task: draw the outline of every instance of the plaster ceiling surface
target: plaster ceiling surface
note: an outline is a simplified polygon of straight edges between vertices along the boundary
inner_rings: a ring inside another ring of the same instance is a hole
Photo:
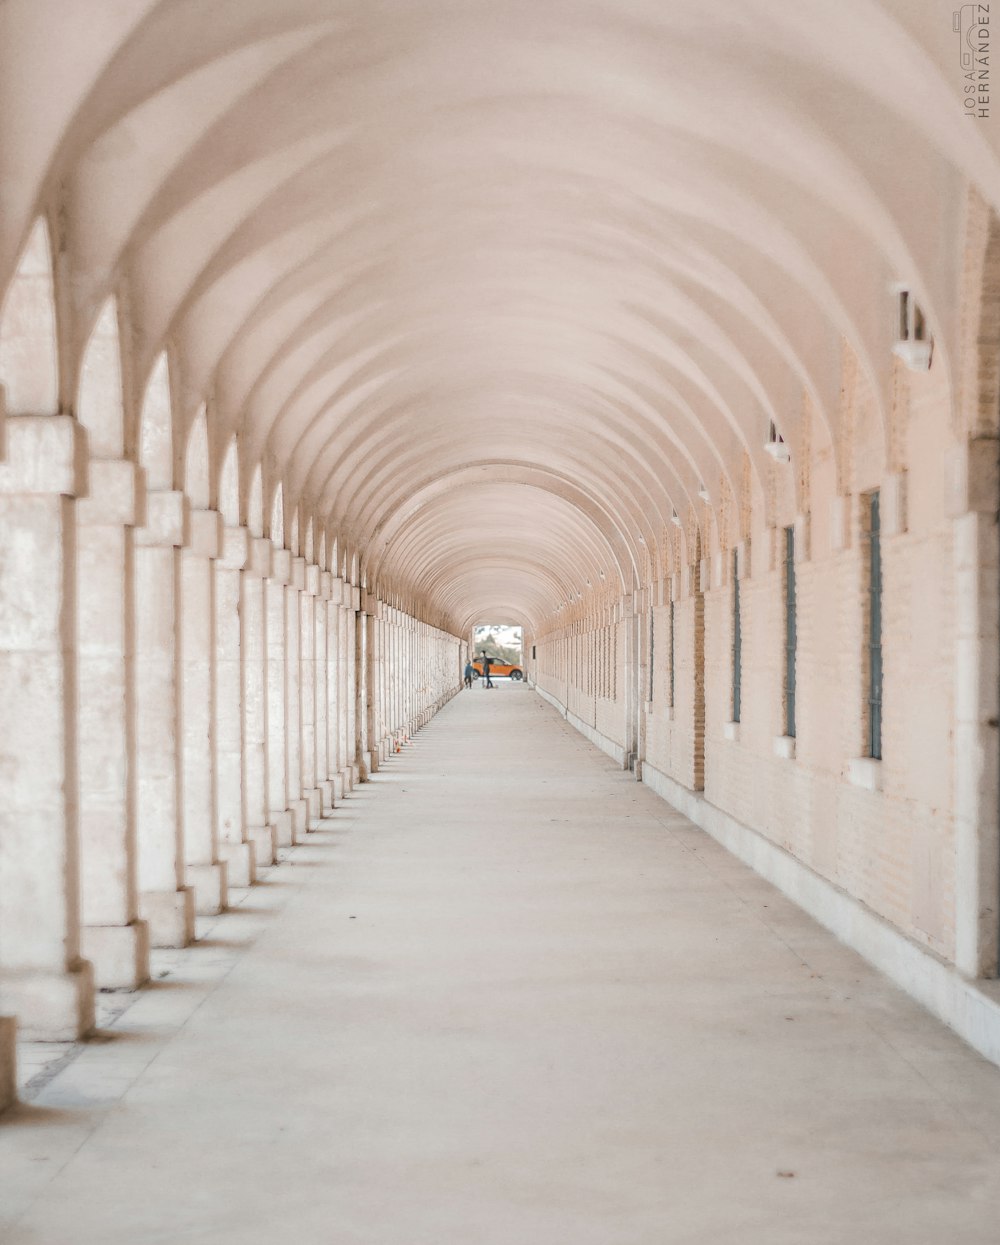
[[[170,357],[177,487],[185,486],[186,438],[205,411],[211,504],[229,445],[238,443],[241,518],[247,519],[256,478],[270,499],[280,482],[285,533],[311,522],[363,576],[459,629],[491,615],[538,625],[600,585],[628,592],[659,558],[674,515],[738,482],[745,460],[760,475],[770,419],[795,451],[806,401],[823,436],[836,440],[842,343],[848,344],[884,418],[891,387],[891,290],[902,281],[917,295],[935,331],[936,363],[951,374],[958,337],[957,277],[968,186],[1000,204],[997,128],[966,117],[952,8],[927,0],[453,0],[4,0],[0,5],[0,289],[8,287],[40,214],[55,238],[62,408],[75,409],[85,353],[109,296],[128,312],[125,423],[134,422],[163,351]]]

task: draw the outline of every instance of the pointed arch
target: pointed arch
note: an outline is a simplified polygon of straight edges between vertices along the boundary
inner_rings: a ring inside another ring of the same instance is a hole
[[[274,545],[279,548],[284,548],[284,508],[282,483],[279,481],[275,489],[272,504],[270,518],[270,537]]]
[[[196,416],[188,435],[185,458],[184,489],[193,507],[206,510],[210,505],[210,483],[211,479],[206,411],[203,405]]]
[[[32,229],[23,250],[15,275],[6,292],[0,311],[0,382],[6,389],[7,408],[10,414],[56,414],[59,410],[59,380],[55,293],[50,237],[46,221],[39,216]]]
[[[239,465],[237,441],[235,435],[231,440],[225,454],[220,475],[219,490],[219,509],[227,526],[234,527],[239,526],[240,518],[239,475]]]
[[[262,538],[264,534],[263,517],[264,506],[263,501],[263,490],[262,467],[259,462],[254,469],[251,479],[248,497],[248,527],[252,535],[256,538]]]
[[[116,299],[110,296],[101,309],[84,353],[80,376],[76,416],[88,431],[90,452],[94,457],[117,458],[124,453],[124,413],[119,328]]]
[[[173,423],[168,361],[165,354],[161,354],[154,365],[145,393],[140,420],[139,459],[147,474],[147,487],[159,490],[170,490],[173,486]]]

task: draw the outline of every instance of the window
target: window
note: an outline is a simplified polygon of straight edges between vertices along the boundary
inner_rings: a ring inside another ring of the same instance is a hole
[[[531,652],[532,660],[536,660],[536,647],[533,643]]]
[[[733,655],[732,686],[732,722],[740,723],[741,713],[742,636],[740,589],[737,553],[734,549],[732,557],[733,595]]]
[[[870,758],[882,759],[882,694],[883,672],[882,637],[882,578],[880,536],[880,495],[877,490],[868,497],[869,571],[868,594],[868,730],[867,753]]]
[[[797,639],[796,616],[796,594],[794,528],[789,526],[785,531],[785,694],[785,735],[793,739],[796,734],[796,647]]]
[[[674,707],[675,701],[675,603],[671,599],[669,610],[669,707]]]
[[[648,699],[651,703],[654,698],[654,685],[655,635],[654,631],[655,623],[655,611],[651,608],[649,612],[649,676]]]

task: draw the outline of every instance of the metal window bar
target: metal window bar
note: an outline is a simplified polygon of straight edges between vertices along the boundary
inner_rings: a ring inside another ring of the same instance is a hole
[[[871,494],[869,500],[869,563],[868,722],[868,756],[874,759],[882,759],[882,695],[883,673],[882,632],[882,572],[880,538],[880,494],[876,491]]]
[[[669,611],[669,707],[673,707],[675,703],[675,603],[671,599]]]
[[[649,676],[648,699],[651,703],[654,698],[654,671],[655,649],[655,637],[654,633],[655,621],[655,614],[652,607],[649,612]]]
[[[785,731],[787,736],[794,738],[796,734],[796,654],[797,638],[794,527],[787,527],[785,531]]]
[[[732,560],[733,588],[733,654],[732,721],[739,724],[741,715],[742,639],[740,585],[738,573],[738,558],[734,549]]]

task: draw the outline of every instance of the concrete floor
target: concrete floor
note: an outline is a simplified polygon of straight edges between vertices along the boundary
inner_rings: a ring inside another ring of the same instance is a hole
[[[0,1128],[0,1239],[7,1245],[138,1245],[185,1242],[221,1245],[825,1245],[995,1245],[1000,1239],[1000,1074],[669,807],[615,768],[523,685],[462,693],[372,784],[360,790],[229,913],[202,928],[203,942],[184,953],[158,953],[155,986],[138,996],[108,996],[101,1039],[31,1065],[30,1101]]]

